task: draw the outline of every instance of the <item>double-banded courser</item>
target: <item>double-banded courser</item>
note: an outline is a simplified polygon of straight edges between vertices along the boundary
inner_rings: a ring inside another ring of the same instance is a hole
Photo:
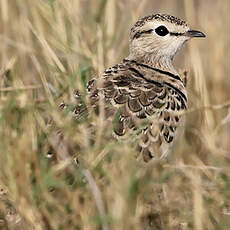
[[[131,29],[130,36],[130,53],[121,63],[105,70],[101,82],[96,78],[88,82],[87,90],[88,92],[88,106],[98,109],[99,99],[104,101],[105,116],[113,122],[113,131],[116,137],[120,138],[126,136],[135,132],[140,134],[137,138],[137,147],[146,162],[155,157],[160,158],[167,155],[176,135],[178,127],[183,123],[184,117],[177,112],[186,110],[188,100],[185,85],[182,78],[173,66],[173,58],[183,45],[187,41],[195,37],[206,37],[203,33],[195,30],[191,30],[186,22],[170,15],[162,14],[156,14],[144,17],[137,21]],[[74,112],[76,117],[81,116],[81,103],[76,108]],[[80,98],[77,92],[76,97]]]

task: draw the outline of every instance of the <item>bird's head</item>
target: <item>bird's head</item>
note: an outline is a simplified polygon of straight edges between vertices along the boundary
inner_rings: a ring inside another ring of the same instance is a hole
[[[186,22],[177,18],[176,17],[164,14],[156,14],[154,15],[147,16],[137,21],[135,25],[132,28],[130,34],[130,55],[136,58],[144,56],[161,57],[169,58],[171,61],[179,49],[182,47],[185,42],[194,37],[206,37],[203,33],[199,31],[191,30]]]

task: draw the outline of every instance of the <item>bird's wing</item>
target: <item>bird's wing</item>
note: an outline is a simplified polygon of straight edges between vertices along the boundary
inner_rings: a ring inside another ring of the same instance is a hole
[[[128,134],[138,133],[139,142],[138,146],[139,150],[143,155],[145,162],[156,156],[160,157],[166,154],[175,136],[176,131],[180,118],[178,115],[174,115],[171,113],[177,111],[184,107],[184,103],[183,99],[174,89],[167,86],[161,76],[157,76],[157,73],[152,73],[152,78],[146,75],[145,71],[137,68],[134,64],[125,62],[108,69],[105,71],[101,85],[97,85],[97,80],[91,80],[88,85],[89,97],[91,106],[95,107],[97,104],[101,95],[105,98],[105,109],[109,115],[112,115],[114,119],[113,126],[114,132],[117,137],[122,137]]]

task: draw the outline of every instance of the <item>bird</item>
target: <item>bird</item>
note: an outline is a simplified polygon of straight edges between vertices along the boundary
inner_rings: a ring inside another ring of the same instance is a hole
[[[178,51],[182,48],[184,44],[192,38],[199,37],[205,37],[205,34],[196,30],[190,30],[189,26],[185,21],[173,16],[166,14],[151,14],[138,20],[131,29],[129,39],[129,55],[118,64],[105,70],[101,78],[94,78],[89,81],[87,85],[87,106],[83,105],[81,95],[77,89],[74,94],[79,103],[75,108],[73,112],[75,117],[79,119],[91,109],[98,111],[100,99],[104,101],[104,110],[106,119],[111,121],[113,125],[113,136],[119,139],[124,139],[132,135],[136,138],[136,148],[138,153],[146,163],[153,159],[161,159],[166,157],[170,151],[177,135],[179,127],[183,124],[185,119],[183,112],[187,110],[188,104],[188,99],[185,82],[182,77],[174,67],[173,60]],[[67,105],[63,102],[60,106],[63,108]]]

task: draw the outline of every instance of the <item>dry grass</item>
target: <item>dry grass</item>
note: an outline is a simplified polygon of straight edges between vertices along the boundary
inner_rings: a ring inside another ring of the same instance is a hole
[[[229,0],[176,1],[100,0],[70,0],[66,1],[56,0],[1,0],[0,5],[0,162],[0,229],[55,229],[59,230],[130,229],[194,229],[199,230],[230,229],[230,111],[228,107],[230,83],[229,77],[230,67],[229,63],[230,43],[230,4]],[[76,87],[84,92],[86,82],[92,75],[102,73],[105,68],[117,63],[128,54],[128,34],[131,26],[139,17],[153,12],[164,12],[187,19],[193,29],[200,29],[207,34],[206,40],[193,40],[176,59],[177,68],[186,68],[190,71],[188,84],[190,97],[190,107],[184,132],[167,161],[161,162],[153,162],[144,167],[136,161],[130,143],[119,143],[110,137],[110,127],[104,127],[102,118],[95,118],[96,133],[91,134],[87,128],[90,120],[77,122],[59,111],[57,105],[63,100],[73,100],[72,93]],[[75,156],[79,156],[80,166],[76,166]],[[62,129],[65,139],[56,130]],[[91,138],[96,138],[93,144]]]

